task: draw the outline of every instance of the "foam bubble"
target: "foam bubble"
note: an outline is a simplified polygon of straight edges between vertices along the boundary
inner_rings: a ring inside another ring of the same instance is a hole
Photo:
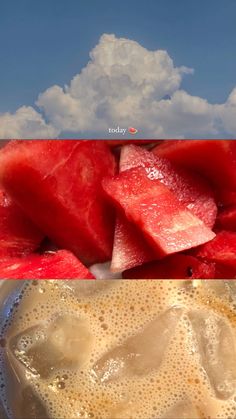
[[[118,281],[89,281],[89,283],[72,281],[42,281],[37,284],[29,282],[24,290],[23,297],[17,307],[11,323],[2,337],[4,344],[0,346],[0,359],[5,371],[10,366],[16,372],[21,385],[21,407],[14,406],[15,411],[23,408],[30,398],[32,406],[44,412],[51,418],[117,418],[121,419],[156,418],[218,418],[235,417],[236,403],[236,363],[235,358],[236,332],[236,318],[234,293],[236,289],[223,281],[208,285],[202,281]],[[0,377],[0,382],[7,382]]]

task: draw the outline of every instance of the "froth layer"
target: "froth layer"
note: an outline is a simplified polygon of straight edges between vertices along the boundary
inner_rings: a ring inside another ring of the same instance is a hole
[[[16,372],[24,390],[20,407],[13,406],[19,416],[28,403],[29,397],[33,397],[37,405],[35,409],[44,409],[50,418],[110,418],[129,419],[172,418],[236,418],[236,288],[225,281],[114,281],[51,281],[29,282],[12,321],[4,335],[6,344],[1,353],[1,361],[9,368]]]

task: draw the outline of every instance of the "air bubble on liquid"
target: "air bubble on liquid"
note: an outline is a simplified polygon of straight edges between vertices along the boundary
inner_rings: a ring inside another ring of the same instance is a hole
[[[181,290],[181,295],[177,294],[180,287],[173,283],[169,285],[164,281],[158,289],[159,280],[155,283],[155,287],[146,281],[139,283],[120,284],[118,280],[116,287],[109,287],[101,292],[96,292],[92,295],[78,297],[68,290],[63,289],[68,294],[68,298],[59,308],[60,294],[64,285],[60,283],[58,289],[46,284],[47,292],[42,296],[45,306],[37,308],[39,319],[50,317],[56,320],[55,313],[62,316],[78,316],[76,304],[87,301],[93,300],[92,306],[87,307],[86,319],[89,319],[89,327],[95,343],[91,348],[91,353],[81,370],[84,374],[72,373],[72,369],[68,370],[68,378],[66,382],[66,389],[57,389],[57,397],[52,397],[50,388],[45,398],[44,386],[54,379],[50,377],[44,378],[40,383],[40,388],[37,390],[50,412],[50,417],[68,418],[67,405],[71,415],[82,406],[87,409],[87,413],[95,417],[101,417],[100,411],[104,413],[104,419],[111,418],[110,402],[116,400],[113,418],[150,418],[153,413],[151,399],[155,400],[154,405],[158,408],[156,417],[161,417],[158,412],[166,412],[174,403],[178,404],[177,394],[174,388],[179,389],[182,385],[182,394],[191,392],[191,400],[203,400],[208,387],[206,382],[204,390],[197,394],[196,388],[190,388],[186,385],[188,374],[197,374],[203,380],[197,358],[188,352],[189,344],[186,336],[192,336],[192,329],[181,316],[180,324],[174,336],[166,346],[165,355],[159,369],[149,374],[145,374],[138,377],[129,376],[127,380],[110,382],[102,397],[98,382],[95,387],[90,381],[89,372],[91,365],[90,360],[94,358],[95,362],[117,345],[122,345],[129,337],[137,335],[142,329],[144,324],[149,324],[163,311],[167,310],[173,302],[178,300],[184,309],[199,308],[200,302],[194,299],[198,293],[194,292],[194,298],[190,298],[187,291]],[[122,391],[136,401],[139,410],[132,404],[119,405],[119,401],[116,395]],[[62,377],[62,372],[66,373],[68,367],[61,367],[52,372],[53,377]],[[33,324],[32,319],[35,314],[32,310],[30,314],[24,321],[24,329]],[[132,317],[128,315],[129,308],[135,302],[137,316]],[[37,287],[33,287],[24,298],[31,298]],[[101,328],[102,323],[109,325],[107,331]],[[71,390],[72,397],[70,406],[67,398]],[[228,412],[222,408],[221,418],[227,418],[222,412]],[[190,372],[190,364],[196,362],[194,367]],[[104,321],[98,321],[99,316],[104,317]],[[157,376],[161,381],[161,387],[157,382]],[[160,388],[157,397],[155,388]],[[110,308],[114,317],[111,320]],[[166,388],[171,389],[167,395]],[[114,334],[114,323],[117,327]],[[143,396],[138,395],[139,390]],[[51,324],[46,322],[47,327]],[[81,316],[81,308],[79,312]]]

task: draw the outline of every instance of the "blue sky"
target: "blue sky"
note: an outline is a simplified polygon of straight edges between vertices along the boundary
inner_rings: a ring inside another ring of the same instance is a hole
[[[39,93],[54,83],[65,84],[87,63],[89,52],[104,32],[111,33],[135,40],[148,49],[166,49],[177,65],[186,65],[195,68],[195,76],[186,78],[184,85],[190,93],[199,95],[206,98],[211,102],[223,102],[236,82],[236,2],[232,0],[192,0],[128,0],[124,1],[102,0],[10,0],[0,3],[0,47],[1,55],[0,78],[0,112],[13,111],[22,104],[31,104]]]
[[[39,94],[54,84],[62,86],[69,84],[73,76],[81,71],[88,63],[90,51],[94,48],[102,34],[106,33],[136,41],[148,50],[164,49],[173,60],[174,66],[178,67],[183,65],[194,69],[194,75],[189,75],[183,78],[181,87],[191,95],[196,95],[207,99],[209,103],[224,103],[236,84],[236,0],[127,0],[123,1],[103,0],[9,0],[0,3],[0,55],[1,59],[0,74],[0,113],[14,112],[22,105],[33,105]]]

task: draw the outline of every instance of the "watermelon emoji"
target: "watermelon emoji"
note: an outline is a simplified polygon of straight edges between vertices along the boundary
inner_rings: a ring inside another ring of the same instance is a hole
[[[129,127],[128,130],[130,134],[134,135],[139,131],[137,129],[133,127]]]

